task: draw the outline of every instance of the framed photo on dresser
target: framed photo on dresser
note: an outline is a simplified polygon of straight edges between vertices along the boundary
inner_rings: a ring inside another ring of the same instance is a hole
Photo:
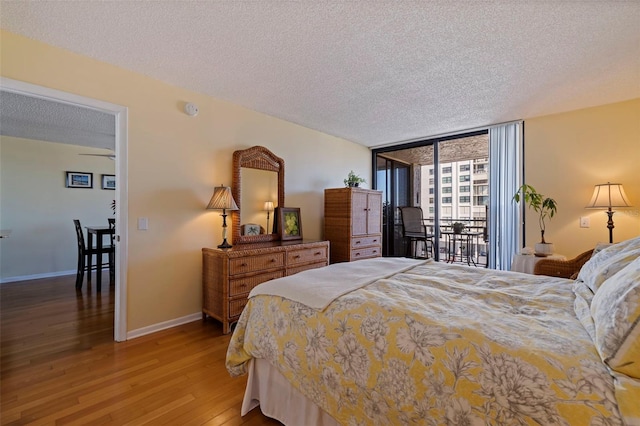
[[[278,207],[276,216],[278,221],[278,231],[282,241],[302,239],[302,230],[300,208],[296,208]]]

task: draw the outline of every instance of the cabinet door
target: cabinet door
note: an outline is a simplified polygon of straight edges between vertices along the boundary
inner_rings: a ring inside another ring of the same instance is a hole
[[[352,191],[351,194],[352,235],[364,235],[368,234],[368,224],[367,226],[368,218],[368,193],[361,191]]]
[[[382,232],[381,215],[382,194],[378,192],[373,192],[368,194],[367,201],[367,234],[379,234]]]

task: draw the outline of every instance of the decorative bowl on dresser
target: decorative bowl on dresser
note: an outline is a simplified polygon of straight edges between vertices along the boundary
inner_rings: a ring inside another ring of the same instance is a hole
[[[324,212],[324,238],[331,242],[331,263],[345,262],[382,256],[382,192],[378,191],[354,187],[340,188],[325,189]]]
[[[305,270],[327,266],[329,262],[329,241],[292,240],[282,241],[279,234],[270,232],[268,224],[264,232],[257,235],[242,234],[243,226],[256,220],[256,212],[251,210],[251,205],[265,205],[265,201],[269,202],[270,208],[284,207],[284,160],[276,156],[265,147],[255,146],[249,149],[234,151],[233,159],[232,195],[238,207],[238,211],[231,211],[233,248],[203,248],[203,274],[202,278],[203,292],[203,318],[209,316],[222,322],[224,334],[230,333],[232,324],[238,320],[247,301],[250,290],[259,284],[273,279],[295,274]],[[265,194],[257,189],[265,186],[269,188],[277,188],[275,193]],[[244,216],[242,211],[243,199],[247,204]],[[243,173],[245,181],[243,186]]]

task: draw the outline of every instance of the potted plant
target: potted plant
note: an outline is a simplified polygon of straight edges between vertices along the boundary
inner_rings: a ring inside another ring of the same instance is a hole
[[[538,214],[538,220],[541,233],[541,242],[535,245],[535,250],[536,254],[543,255],[553,254],[553,244],[545,242],[545,232],[546,228],[545,219],[553,217],[557,211],[557,204],[555,200],[537,192],[535,188],[531,185],[523,184],[518,190],[513,198],[517,203],[521,200]]]
[[[460,222],[456,222],[452,224],[452,227],[454,234],[460,234],[463,232],[465,225],[465,224]]]
[[[357,175],[351,170],[348,175],[346,179],[343,181],[346,187],[358,187],[360,183],[366,183],[365,179],[362,178]]]

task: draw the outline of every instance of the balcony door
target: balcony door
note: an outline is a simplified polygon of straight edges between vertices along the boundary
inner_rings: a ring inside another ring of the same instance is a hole
[[[435,254],[436,260],[449,258],[443,239],[439,234],[440,228],[449,226],[456,221],[462,221],[481,230],[486,225],[489,188],[488,131],[481,131],[467,134],[412,143],[400,146],[373,150],[374,167],[376,171],[373,184],[374,188],[383,191],[383,256],[405,256],[406,246],[402,238],[402,228],[398,207],[409,206],[419,206],[423,209],[425,223],[431,232],[439,236],[435,240]],[[474,257],[482,266],[486,265],[487,238],[482,237],[472,247]]]

